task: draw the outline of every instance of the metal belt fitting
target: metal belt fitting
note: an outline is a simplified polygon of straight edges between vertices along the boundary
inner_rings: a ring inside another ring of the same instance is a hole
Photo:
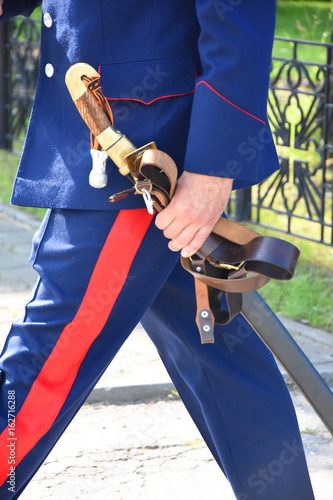
[[[135,187],[135,192],[142,195],[148,212],[151,215],[153,215],[154,211],[153,201],[150,192],[151,194],[152,186],[152,182],[148,179],[141,181],[136,181],[135,184],[134,189]]]
[[[228,264],[221,262],[215,261],[217,266],[224,269],[231,270],[235,270],[237,271],[241,269],[241,268],[245,263],[245,261],[243,261],[238,264],[234,265]]]
[[[151,215],[154,213],[153,200],[151,196],[152,187],[152,182],[148,179],[143,180],[139,180],[135,179],[135,185],[128,189],[121,192],[115,194],[109,197],[109,201],[112,202],[118,201],[122,199],[127,197],[131,193],[133,193],[142,195],[147,208],[148,213]]]
[[[245,260],[235,264],[228,264],[220,261],[208,254],[205,258],[212,266],[217,267],[228,270],[238,271],[244,266],[246,262]]]

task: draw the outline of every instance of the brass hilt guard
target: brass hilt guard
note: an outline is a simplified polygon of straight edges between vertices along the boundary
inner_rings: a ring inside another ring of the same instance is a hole
[[[89,65],[85,63],[78,63],[69,68],[66,74],[65,81],[72,98],[80,114],[98,142],[118,168],[120,173],[125,176],[131,174],[133,178],[137,178],[135,174],[139,167],[143,153],[149,149],[156,149],[156,144],[152,142],[142,147],[137,149],[127,137],[119,131],[114,128],[103,110],[99,105],[93,93],[88,90],[82,79],[83,75],[89,78],[100,78],[99,73]]]

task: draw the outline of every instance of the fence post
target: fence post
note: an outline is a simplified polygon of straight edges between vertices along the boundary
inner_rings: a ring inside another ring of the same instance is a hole
[[[11,149],[12,143],[11,145],[10,114],[10,59],[8,47],[9,45],[9,25],[7,21],[6,23],[0,23],[0,149]]]
[[[236,194],[235,207],[235,221],[242,221],[251,220],[251,187],[237,190]]]

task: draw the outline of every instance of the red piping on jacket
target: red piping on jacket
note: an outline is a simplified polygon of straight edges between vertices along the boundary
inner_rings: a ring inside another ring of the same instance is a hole
[[[261,122],[261,123],[266,124],[266,122],[265,121],[246,111],[233,103],[226,98],[218,92],[209,84],[205,81],[203,80],[199,82],[198,82],[195,87],[196,87],[201,84],[205,84],[209,88],[216,94],[221,98],[227,102],[231,105],[244,113]]]
[[[188,95],[194,93],[194,90],[192,90],[192,91],[181,94],[177,94],[165,95],[158,97],[149,102],[142,101],[142,100],[130,97],[120,97],[122,98],[116,97],[111,97],[113,98],[107,97],[107,100],[128,101],[134,101],[139,102],[145,105],[149,105],[158,100],[166,98],[182,96]]]
[[[165,98],[175,97],[188,95],[194,93],[195,90],[185,93],[166,95],[158,97],[149,102],[144,101],[139,99],[128,97],[107,97],[107,100],[127,100],[139,102],[145,105],[149,105],[158,100]],[[266,125],[265,121],[246,111],[227,99],[223,95],[218,92],[209,84],[204,80],[202,80],[195,85],[195,88],[199,85],[203,83],[207,85],[211,90],[221,98],[237,109],[246,114]],[[196,78],[197,76],[197,65],[195,60],[195,64]],[[98,66],[98,72],[100,75],[100,66]]]

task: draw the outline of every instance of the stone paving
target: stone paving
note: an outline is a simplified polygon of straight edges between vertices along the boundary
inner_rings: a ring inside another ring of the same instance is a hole
[[[34,478],[21,496],[22,500],[48,499],[65,500],[87,499],[102,500],[153,500],[157,497],[162,500],[205,500],[235,500],[234,496],[228,483],[220,471],[179,399],[154,347],[142,328],[138,326],[126,342],[113,362]],[[3,344],[11,322],[21,314],[36,278],[35,274],[27,264],[33,232],[37,225],[35,220],[20,213],[17,221],[17,211],[0,206],[0,344]],[[332,500],[333,470],[333,439],[300,392],[288,381],[301,429],[311,476],[317,500]],[[333,335],[287,320],[283,320],[304,351],[327,381],[333,385]],[[303,500],[295,494],[293,500]],[[263,495],[263,500],[270,500]]]

